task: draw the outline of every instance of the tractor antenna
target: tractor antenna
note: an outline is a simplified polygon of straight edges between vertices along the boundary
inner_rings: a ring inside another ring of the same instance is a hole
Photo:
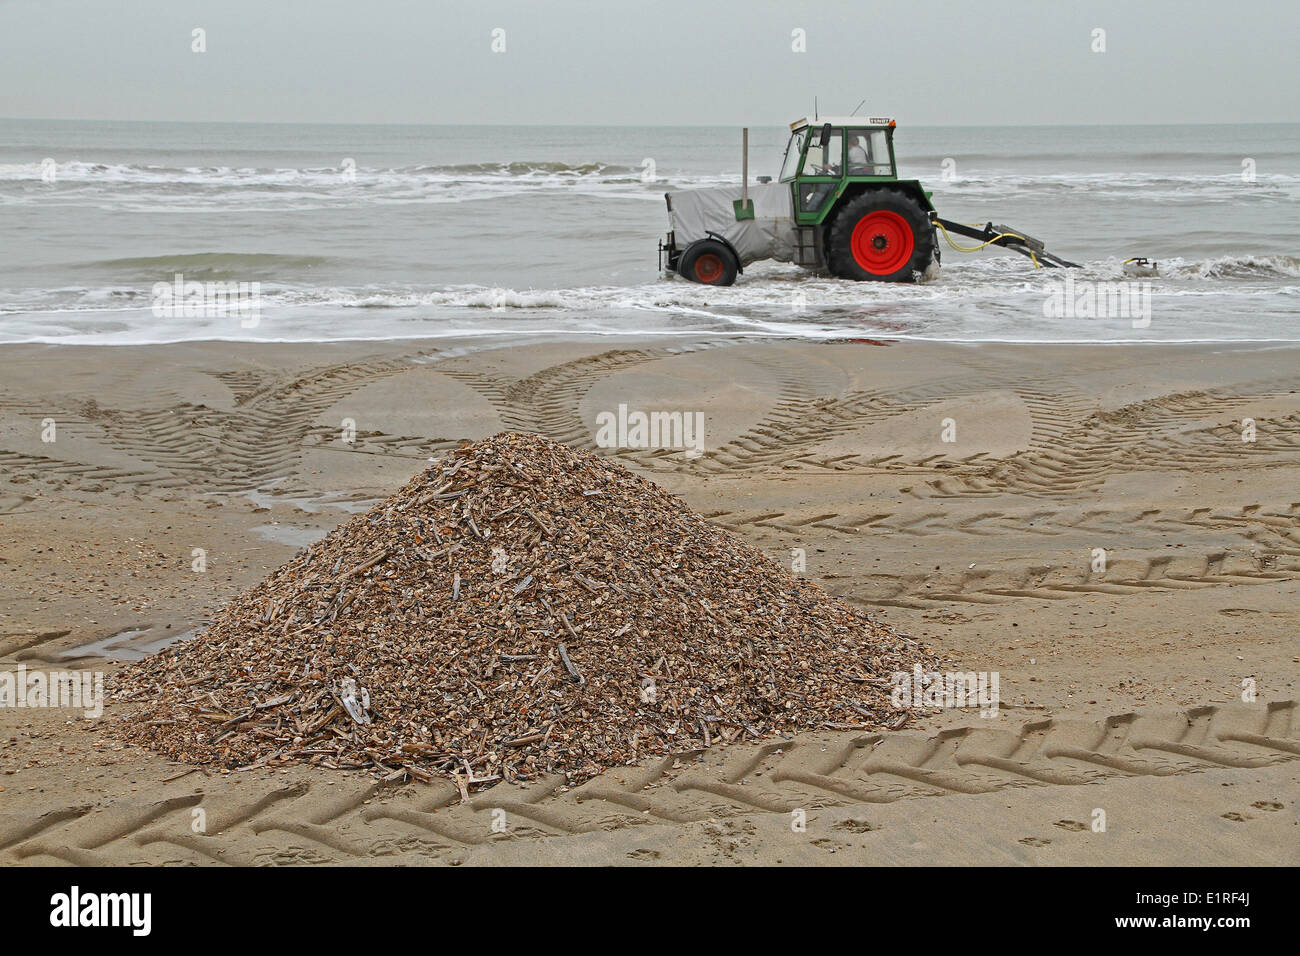
[[[852,112],[849,116],[855,116],[860,108],[866,103],[864,98]]]
[[[817,98],[815,95],[814,100],[814,116],[815,122],[819,118],[818,111],[817,102]]]

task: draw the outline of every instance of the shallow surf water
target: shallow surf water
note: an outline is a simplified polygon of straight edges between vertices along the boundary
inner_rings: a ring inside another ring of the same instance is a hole
[[[1077,307],[1051,315],[1064,276],[1006,252],[958,253],[946,247],[940,278],[917,286],[841,282],[778,263],[755,263],[731,289],[704,288],[657,274],[655,244],[666,228],[663,191],[739,180],[738,131],[711,128],[389,127],[0,121],[0,197],[11,241],[0,264],[0,342],[131,344],[195,340],[300,341],[477,336],[660,335],[700,334],[818,338],[877,337],[947,341],[1220,342],[1300,340],[1300,126],[1071,128],[907,128],[903,117],[897,144],[902,174],[922,179],[944,216],[962,221],[1007,223],[1046,240],[1050,250],[1081,263],[1075,291],[1124,279],[1123,259],[1140,254],[1160,261],[1160,275],[1141,288],[1149,322]],[[158,314],[155,285],[185,281],[257,283],[256,316]],[[779,166],[784,130],[751,132],[751,174],[774,174]]]

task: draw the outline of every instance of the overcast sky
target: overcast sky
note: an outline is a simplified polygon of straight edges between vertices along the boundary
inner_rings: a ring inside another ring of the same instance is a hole
[[[778,2],[774,0],[462,0],[0,0],[0,117],[295,122],[780,125],[810,110],[816,94],[823,113],[848,113],[864,98],[863,112],[894,115],[907,124],[1052,124],[1300,121],[1300,73],[1295,46],[1300,36],[1299,0],[978,0]],[[206,30],[206,53],[191,52],[193,29]],[[504,29],[505,52],[492,52],[493,30]],[[793,52],[795,30],[805,31],[807,52]],[[1095,29],[1104,29],[1105,52],[1093,52]]]

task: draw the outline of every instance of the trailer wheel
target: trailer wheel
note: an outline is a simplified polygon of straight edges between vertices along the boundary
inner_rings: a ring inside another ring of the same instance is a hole
[[[935,259],[937,247],[933,227],[921,205],[911,196],[894,189],[876,189],[861,194],[852,199],[837,213],[829,231],[827,260],[832,272],[843,279],[910,282],[925,273]]]
[[[696,241],[686,248],[679,259],[678,272],[683,278],[703,284],[711,285],[728,286],[734,283],[739,269],[739,264],[728,247],[715,239],[702,239]]]

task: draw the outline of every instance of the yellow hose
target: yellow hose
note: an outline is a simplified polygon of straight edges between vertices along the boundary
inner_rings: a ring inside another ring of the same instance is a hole
[[[933,221],[935,225],[943,232],[945,240],[954,250],[962,252],[976,252],[994,243],[999,239],[1005,237],[1015,238],[1025,242],[1031,259],[1036,269],[1041,267],[1032,248],[1028,247],[1026,237],[1013,233],[1001,233],[980,245],[968,248],[959,245],[953,241],[946,227],[941,222]],[[973,228],[977,228],[977,224],[968,224]]]

